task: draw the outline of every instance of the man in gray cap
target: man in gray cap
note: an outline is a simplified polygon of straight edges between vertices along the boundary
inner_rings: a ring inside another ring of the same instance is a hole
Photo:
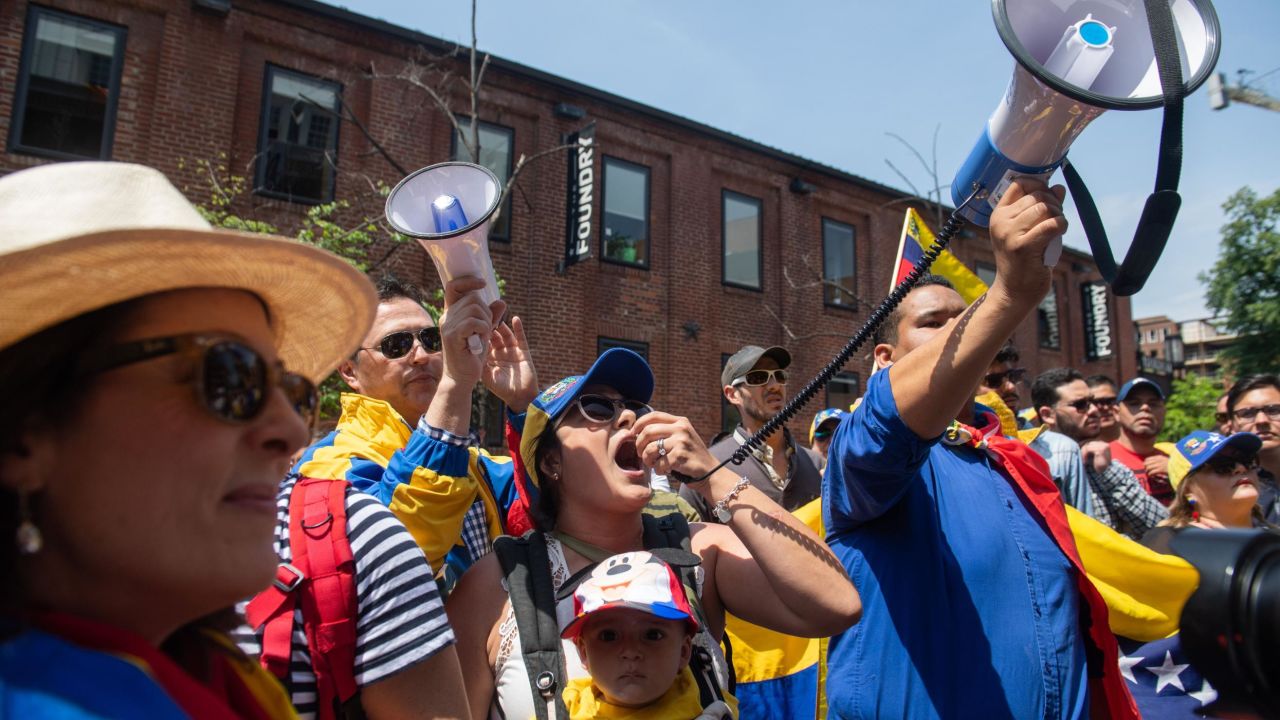
[[[725,460],[783,407],[790,355],[785,348],[748,345],[736,352],[726,363],[721,376],[723,396],[738,409],[742,421],[732,434],[711,446],[710,451],[719,460]],[[754,486],[790,512],[820,497],[822,457],[810,449],[796,443],[790,432],[784,428],[781,432],[775,432],[739,469]],[[707,522],[716,522],[701,494],[683,487],[680,494],[693,505]]]

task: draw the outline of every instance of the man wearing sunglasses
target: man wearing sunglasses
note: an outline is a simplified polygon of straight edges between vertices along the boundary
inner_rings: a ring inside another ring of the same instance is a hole
[[[1016,414],[1020,405],[1019,388],[1025,377],[1025,369],[1017,366],[1021,356],[1012,342],[1008,342],[997,354],[979,384],[975,399],[979,403],[992,408],[1001,419],[1003,433],[1012,437],[1019,430],[1028,429],[1031,425]]]
[[[730,357],[721,372],[722,394],[727,401],[738,409],[741,420],[734,432],[708,448],[717,459],[723,461],[735,452],[746,440],[783,407],[786,397],[787,369],[791,363],[791,356],[785,348],[746,345]],[[776,432],[741,466],[741,470],[752,484],[788,511],[793,511],[817,498],[821,491],[823,458],[815,452],[797,443],[785,426],[781,432]],[[718,522],[700,493],[688,488],[681,488],[681,496],[697,509],[705,522]]]
[[[1038,375],[1032,386],[1032,401],[1046,430],[1029,445],[1048,461],[1051,474],[1063,493],[1064,501],[1083,513],[1136,540],[1168,516],[1167,510],[1146,492],[1127,467],[1111,458],[1111,446],[1097,438],[1100,432],[1100,408],[1082,374],[1071,368],[1055,368]]]
[[[1138,377],[1125,382],[1117,394],[1117,418],[1120,429],[1120,436],[1110,443],[1111,456],[1131,470],[1145,490],[1167,507],[1172,501],[1175,494],[1168,477],[1169,448],[1159,448],[1157,441],[1165,422],[1165,395],[1159,385],[1149,379]]]
[[[1117,416],[1118,410],[1117,383],[1108,376],[1101,374],[1096,374],[1086,378],[1093,401],[1098,409],[1100,430],[1098,439],[1109,443],[1118,439],[1121,432]]]
[[[1232,432],[1250,432],[1262,439],[1262,448],[1258,451],[1259,471],[1259,494],[1258,503],[1265,519],[1272,524],[1280,524],[1280,488],[1277,483],[1277,478],[1280,474],[1280,376],[1273,374],[1258,374],[1244,377],[1238,380],[1228,392],[1226,409]]]
[[[474,445],[469,429],[472,391],[480,380],[510,408],[525,409],[539,387],[518,317],[509,326],[496,320],[505,308],[486,308],[477,292],[484,282],[474,278],[456,278],[445,287],[446,310],[437,328],[417,288],[386,276],[378,284],[379,303],[373,324],[357,352],[337,369],[352,391],[341,395],[342,413],[334,430],[307,449],[293,470],[303,476],[348,479],[354,486],[377,497],[397,515],[423,549],[445,588],[490,548],[491,539],[503,533],[505,514],[515,495],[510,459],[491,456]],[[484,338],[486,354],[473,355],[466,344],[473,334]]]

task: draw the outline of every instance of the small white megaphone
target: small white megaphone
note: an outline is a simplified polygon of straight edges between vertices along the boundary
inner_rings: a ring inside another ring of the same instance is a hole
[[[443,284],[459,276],[473,275],[485,279],[487,285],[481,292],[485,303],[490,304],[500,297],[487,243],[489,227],[502,195],[502,186],[495,174],[481,166],[463,162],[446,162],[421,169],[405,177],[391,192],[386,202],[385,217],[396,231],[417,239],[434,262]],[[478,355],[483,349],[480,337],[472,336],[468,340],[470,350]]]
[[[1208,80],[1220,52],[1218,19],[1209,0],[992,0],[993,14],[1000,36],[1017,62],[1010,85],[952,184],[952,197],[957,206],[977,191],[975,201],[961,210],[963,217],[985,228],[991,213],[1014,177],[1035,176],[1045,180],[1061,165],[1069,147],[1087,125],[1106,109],[1140,110],[1160,107],[1166,101],[1153,33],[1176,55],[1187,95]],[[1147,5],[1154,2],[1166,4],[1172,17],[1171,38],[1158,30],[1169,25],[1167,19],[1148,19]],[[1061,245],[1046,254],[1046,264],[1056,264]],[[1177,168],[1173,168],[1173,185],[1176,191]]]

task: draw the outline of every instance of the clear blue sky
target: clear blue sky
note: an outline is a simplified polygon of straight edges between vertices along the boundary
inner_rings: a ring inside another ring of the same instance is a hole
[[[928,156],[936,126],[938,175],[948,185],[1004,91],[1014,63],[995,31],[987,0],[896,0],[876,3],[821,0],[785,4],[755,0],[608,0],[480,0],[477,27],[481,50],[668,111],[894,187],[909,187],[885,162],[892,161],[921,190],[932,181],[910,152],[886,133],[900,134]],[[1203,88],[1187,100],[1181,192],[1184,204],[1170,243],[1146,288],[1133,298],[1135,317],[1164,314],[1181,321],[1207,314],[1197,273],[1210,267],[1217,255],[1222,201],[1243,185],[1265,195],[1280,187],[1280,113],[1237,104],[1212,112]],[[1097,199],[1118,257],[1126,249],[1154,178],[1161,112],[1104,112],[1072,146],[1072,157]],[[1280,68],[1280,3],[1275,0],[1219,0],[1215,5],[1222,27],[1222,52],[1218,67],[1232,82],[1241,67],[1261,73]],[[348,0],[344,5],[354,11],[466,45],[470,38],[470,3],[465,0]],[[1087,249],[1087,242],[1071,208],[1067,245]],[[1280,98],[1280,71],[1258,80],[1257,88]]]

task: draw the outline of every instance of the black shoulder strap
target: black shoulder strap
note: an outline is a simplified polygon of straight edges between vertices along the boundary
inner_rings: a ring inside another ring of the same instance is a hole
[[[566,674],[556,613],[556,602],[552,578],[549,572],[532,572],[530,568],[549,568],[545,539],[540,532],[534,531],[519,539],[505,536],[495,539],[493,547],[503,569],[522,647],[522,654],[533,698],[537,720],[568,719],[568,713],[562,697]]]
[[[697,588],[696,571],[701,559],[691,551],[690,530],[687,519],[677,511],[660,517],[643,515],[643,541],[646,549],[678,571],[696,619],[702,628],[708,627],[700,599],[695,592]],[[701,703],[704,708],[717,700],[724,701],[724,694],[717,678],[713,660],[705,649],[695,645],[690,662],[690,668],[698,685]],[[728,665],[730,687],[736,684],[732,666]],[[725,637],[725,644],[727,649],[729,640]]]
[[[1147,199],[1131,245],[1121,265],[1117,266],[1096,205],[1083,180],[1070,161],[1063,161],[1063,174],[1076,206],[1099,271],[1118,297],[1133,295],[1143,287],[1165,247],[1181,204],[1178,188],[1182,158],[1183,100],[1187,92],[1182,76],[1176,31],[1168,0],[1144,0],[1147,17],[1163,94],[1164,112],[1155,190]]]

